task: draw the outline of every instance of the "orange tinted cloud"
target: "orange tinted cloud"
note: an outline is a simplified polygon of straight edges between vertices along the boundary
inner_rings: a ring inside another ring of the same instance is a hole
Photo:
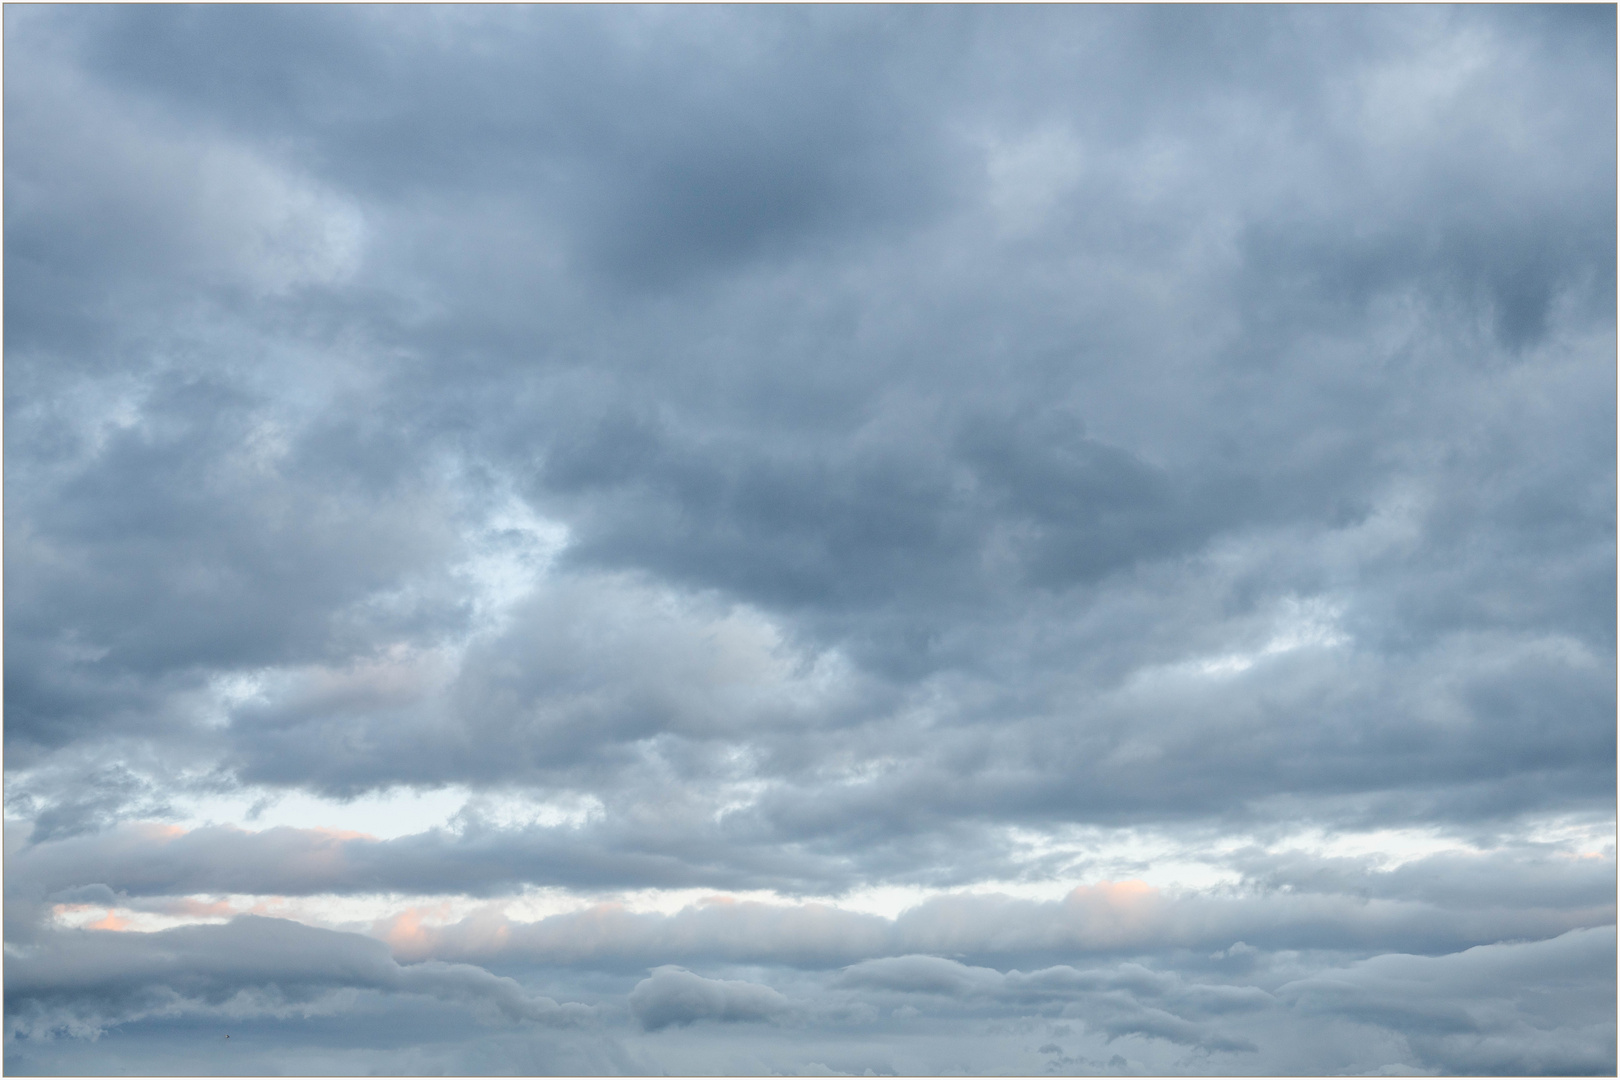
[[[425,907],[410,907],[374,924],[372,933],[386,942],[397,957],[409,959],[419,959],[431,955],[440,937],[439,925],[426,925],[423,919],[432,919],[438,924],[450,915],[450,907],[447,902]]]

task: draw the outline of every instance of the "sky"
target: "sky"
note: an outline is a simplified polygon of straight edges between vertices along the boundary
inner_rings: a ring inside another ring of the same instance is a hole
[[[1616,26],[1613,6],[664,7],[8,5],[4,11],[5,1070],[17,1074],[1594,1074],[1616,1070]]]

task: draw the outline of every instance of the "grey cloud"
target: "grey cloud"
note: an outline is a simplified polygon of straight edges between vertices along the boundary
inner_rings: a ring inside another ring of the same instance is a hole
[[[1136,965],[1125,965],[1114,972],[1084,972],[1065,966],[1025,973],[970,967],[936,956],[910,956],[864,962],[847,969],[840,978],[844,983],[901,992],[963,996],[1007,997],[1026,1001],[1076,999],[1084,1003],[1065,1010],[1064,1015],[1079,1015],[1114,1039],[1132,1033],[1215,1051],[1255,1051],[1259,1047],[1245,1039],[1212,1031],[1188,1019],[1185,1013],[1206,1011],[1200,1006],[1213,1001],[1218,1012],[1259,1009],[1271,1004],[1271,996],[1256,988],[1211,987],[1184,988],[1176,978],[1162,976]],[[1173,1008],[1144,1004],[1143,997]]]
[[[1612,1057],[1613,993],[1602,991],[1613,959],[1613,927],[1598,927],[1535,943],[1487,945],[1441,957],[1383,955],[1280,985],[1273,994],[1253,986],[1195,985],[1133,965],[1087,973],[1063,966],[1025,974],[970,967],[940,957],[914,956],[862,962],[842,974],[844,983],[926,995],[1052,997],[1084,1000],[1082,1008],[1064,1010],[1114,1037],[1135,1033],[1216,1050],[1258,1051],[1261,1047],[1238,1035],[1214,1034],[1194,1021],[1202,1017],[1288,1008],[1401,1033],[1428,1067],[1448,1071],[1551,1073],[1601,1071]],[[1055,1043],[1039,1052],[1062,1052]]]
[[[666,966],[654,970],[649,977],[636,984],[629,996],[629,1006],[643,1028],[652,1032],[671,1025],[685,1025],[701,1020],[732,1022],[765,1020],[781,1014],[789,1008],[788,999],[770,987],[745,981],[708,979],[681,968]]]
[[[323,19],[322,41],[314,43],[295,20],[270,12],[254,20],[256,38],[281,43],[272,65],[258,49],[243,49],[233,21],[203,12],[177,17],[156,13],[96,21],[85,28],[89,54],[126,89],[155,95],[272,137],[316,124],[322,163],[350,183],[385,196],[449,189],[474,194],[491,186],[530,188],[571,234],[575,258],[622,287],[668,287],[718,264],[820,240],[828,232],[891,227],[893,218],[915,214],[940,185],[939,155],[931,147],[926,116],[898,94],[872,94],[902,66],[914,80],[938,78],[878,35],[808,12],[768,20],[741,13],[664,23],[660,49],[638,41],[637,23],[580,12],[537,18],[526,12],[494,21],[453,16],[463,34],[503,36],[482,81],[462,84],[449,98],[424,90],[455,72],[460,58],[445,49],[434,18],[400,10],[383,13],[336,13]],[[854,24],[938,38],[937,21],[898,14],[860,19]],[[487,161],[479,176],[456,166],[471,155]],[[826,63],[836,52],[841,77],[826,78]],[[806,80],[820,83],[818,94],[794,92]],[[704,80],[689,77],[692,64],[708,69]]]
[[[1355,861],[1234,857],[1251,877],[1251,888],[1231,896],[1174,895],[1130,883],[1077,888],[1060,902],[1037,902],[992,895],[940,896],[887,921],[833,910],[749,904],[691,909],[672,919],[598,911],[494,929],[476,920],[443,931],[443,955],[487,959],[481,940],[552,962],[587,962],[594,957],[757,955],[777,962],[838,963],[876,952],[1024,956],[1052,948],[1133,949],[1158,940],[1211,951],[1239,940],[1272,948],[1303,947],[1314,941],[1333,948],[1378,947],[1436,951],[1509,938],[1546,936],[1613,918],[1612,859],[1574,859],[1554,851],[1511,851],[1465,859],[1446,855],[1379,872]],[[647,880],[688,887],[733,876],[736,887],[785,886],[805,870],[799,853],[757,851],[743,864],[727,869],[683,859],[663,831],[628,835],[588,824],[570,827],[428,833],[387,842],[314,830],[203,828],[177,835],[147,825],[34,845],[9,856],[9,893],[42,896],[89,884],[104,884],[127,896],[278,892],[296,894],[399,892],[431,895],[447,879],[468,893],[487,896],[528,884],[610,888]],[[1493,881],[1526,882],[1492,893],[1480,886]]]
[[[417,477],[394,475],[362,496],[358,476],[328,492],[310,492],[299,482],[297,461],[261,466],[236,443],[242,427],[259,421],[239,393],[210,382],[171,378],[154,389],[144,425],[115,434],[66,486],[80,499],[39,515],[7,551],[31,584],[8,606],[8,621],[27,642],[7,674],[15,709],[10,730],[25,753],[32,743],[57,745],[134,713],[141,723],[185,726],[148,697],[165,682],[194,690],[200,673],[315,659],[345,646],[342,614],[445,552],[446,530],[430,521],[444,506]],[[426,612],[428,624],[458,621],[459,611]],[[18,500],[30,502],[30,484],[23,478]]]
[[[399,781],[423,784],[499,779],[541,780],[567,787],[593,783],[606,770],[629,776],[653,764],[724,780],[721,749],[746,729],[764,750],[753,767],[774,781],[733,825],[748,822],[755,835],[794,839],[927,815],[941,821],[964,807],[1013,820],[1124,812],[1170,815],[1200,807],[1238,815],[1259,799],[1301,791],[1401,790],[1399,814],[1477,814],[1468,790],[1487,784],[1509,812],[1517,799],[1546,806],[1589,797],[1602,784],[1601,759],[1613,736],[1591,723],[1609,694],[1599,659],[1562,643],[1467,634],[1398,662],[1349,648],[1261,660],[1255,671],[1216,680],[1176,669],[1072,705],[1073,677],[1033,674],[1013,695],[984,677],[964,685],[986,700],[928,730],[906,715],[950,683],[903,689],[852,671],[842,684],[817,681],[813,666],[838,662],[837,654],[775,656],[767,639],[754,646],[762,683],[727,674],[725,652],[682,639],[729,617],[723,607],[672,620],[637,589],[585,584],[542,591],[507,635],[471,651],[448,688],[323,700],[288,688],[238,708],[225,745],[244,779],[288,783],[300,777],[338,794]],[[838,747],[877,754],[906,754],[872,779],[848,785],[837,802],[821,798],[822,777],[797,764]],[[1503,772],[1533,765],[1561,786],[1506,784]],[[365,683],[365,664],[309,679]],[[998,713],[1014,713],[989,743],[977,720]],[[1074,730],[1071,748],[1051,747],[1053,730]],[[1321,718],[1312,728],[1289,723],[1303,709]],[[865,721],[871,739],[851,743],[849,730]],[[817,702],[813,713],[801,693],[813,685]],[[1463,728],[1444,719],[1469,714]],[[1171,720],[1198,711],[1199,722]]]
[[[192,926],[142,935],[84,931],[54,933],[9,959],[6,1009],[11,1028],[37,1038],[59,1033],[82,1035],[149,1016],[222,1009],[235,1015],[321,1005],[335,991],[352,988],[399,994],[419,994],[482,1008],[507,1022],[580,1023],[592,1016],[589,1007],[530,996],[513,981],[469,965],[430,962],[402,966],[393,961],[383,943],[357,935],[317,929],[286,920],[241,915],[223,926]]]
[[[1613,926],[1576,930],[1546,941],[1484,945],[1447,957],[1382,956],[1281,986],[1277,993],[1300,1007],[1403,1032],[1424,1064],[1447,1071],[1518,1072],[1532,1074],[1603,1072],[1613,1060],[1614,990],[1609,976],[1615,955]]]
[[[849,644],[868,663],[913,677],[966,658],[1006,626],[1004,617],[979,614],[1011,585],[1068,586],[1151,559],[1187,555],[1222,527],[1275,514],[1300,492],[1340,489],[1334,501],[1364,504],[1366,480],[1347,470],[1355,442],[1303,475],[1273,477],[1262,453],[1233,464],[1228,477],[1151,464],[1154,457],[1105,438],[1078,436],[1085,409],[1022,408],[988,422],[941,415],[946,433],[960,422],[971,435],[960,445],[919,435],[919,424],[869,427],[875,441],[852,452],[834,449],[851,428],[847,403],[832,426],[789,423],[809,444],[798,456],[770,452],[783,430],[762,445],[757,423],[722,441],[704,433],[710,422],[763,406],[728,395],[703,408],[670,385],[659,418],[609,413],[603,426],[547,445],[535,499],[566,509],[578,534],[570,558],[649,569],[699,588],[717,587],[777,606],[832,610],[831,618],[808,624]],[[208,38],[215,15],[178,20],[156,14],[112,33],[158,34],[172,46]],[[939,362],[964,381],[960,397],[971,400],[987,379],[971,372],[978,359],[941,338]],[[717,359],[677,344],[682,370],[718,362],[722,371],[753,354],[746,341],[721,342]],[[1119,32],[1180,55],[1179,30],[1124,21]],[[279,762],[267,746],[249,774],[283,781],[311,767],[310,759]],[[830,378],[875,387],[883,383],[848,361],[831,361]],[[331,611],[308,605],[286,628],[303,636],[318,629]],[[462,391],[447,367],[419,389],[437,401]],[[1085,386],[1095,360],[1041,375]],[[613,378],[606,392],[647,412],[629,380]],[[1305,20],[1269,29],[1283,40],[1322,29]],[[897,331],[881,328],[875,345],[851,344],[872,362]],[[297,565],[339,557],[321,536]],[[893,371],[909,389],[929,368],[914,361]],[[1011,356],[1004,367],[1009,376],[1047,364]],[[1295,377],[1308,398],[1330,388],[1310,385],[1308,364]],[[787,372],[765,376],[789,392],[802,386]],[[392,584],[380,576],[350,585],[357,593]],[[498,415],[482,418],[491,431],[509,431],[512,421]],[[43,663],[16,672],[21,693]],[[1231,71],[1199,69],[1197,78],[1230,78]],[[84,681],[78,668],[68,668],[55,682]],[[313,440],[308,451],[325,460],[332,449]],[[504,380],[511,367],[473,368]],[[520,459],[537,448],[532,435],[516,450]],[[1016,572],[985,574],[1002,559]],[[199,640],[192,634],[172,646],[187,651]],[[230,641],[209,623],[207,641]],[[69,707],[51,709],[56,731]],[[560,408],[557,419],[566,431],[571,410]],[[611,52],[612,33],[592,40]],[[253,588],[281,578],[248,577]],[[1305,502],[1294,513],[1317,512]]]
[[[811,896],[882,884],[954,889],[994,880],[1099,881],[1097,863],[1067,848],[1016,850],[1007,837],[1088,828],[1158,828],[1190,845],[1298,828],[1436,832],[1504,850],[1405,863],[1232,853],[1235,892],[1147,899],[1135,924],[1088,892],[1068,906],[946,896],[895,919],[762,912],[568,916],[510,927],[516,962],[644,970],[674,961],[836,966],[915,953],[1035,972],[1085,950],[1182,949],[1172,967],[1263,968],[1227,949],[1445,952],[1567,932],[1613,919],[1599,874],[1521,841],[1534,822],[1614,813],[1614,12],[1604,8],[680,8],[18,7],[6,22],[8,942],[47,936],[46,899],[101,884],[132,904],[217,892],[506,895],[515,889],[764,888]],[[290,830],[153,832],[196,795],[360,794],[453,786],[598,807],[578,828],[499,828],[471,806],[452,829],[380,842]],[[872,1044],[843,1058],[778,1025],[663,1027],[661,1058],[590,1057],[601,1069],[720,1068],[691,1037],[752,1046],[745,1070],[950,1064]],[[1317,1048],[1278,1069],[1465,1063],[1581,1068],[1492,1027],[1371,1061],[1324,1013]],[[1089,1068],[1193,1070],[1227,1024],[1130,1012],[1178,1049],[1030,1036]],[[472,922],[440,931],[443,959],[487,949]],[[451,1068],[451,1052],[401,1068]]]
[[[1448,853],[1411,860],[1389,870],[1376,870],[1366,858],[1321,859],[1296,855],[1233,859],[1251,881],[1269,888],[1286,887],[1294,891],[1419,900],[1439,904],[1456,911],[1495,907],[1537,907],[1550,903],[1606,904],[1614,898],[1605,881],[1606,859],[1573,857],[1567,854],[1532,850],[1465,855]],[[1511,876],[1500,871],[1508,863],[1524,868]]]
[[[865,985],[906,992],[934,993],[955,995],[970,992],[979,987],[1001,985],[1000,973],[987,969],[975,969],[940,957],[911,955],[863,962],[847,970],[841,978],[853,985]]]
[[[57,802],[33,815],[33,825],[28,837],[35,843],[97,830],[128,817],[164,817],[173,811],[163,802],[156,788],[122,766],[114,766],[95,771],[83,779],[87,794],[77,799]]]
[[[1334,893],[1268,891],[1228,897],[1170,897],[1144,887],[1110,886],[1076,890],[1063,901],[1042,903],[992,896],[943,897],[927,901],[890,920],[841,911],[748,904],[695,907],[673,916],[633,915],[606,909],[556,916],[526,924],[497,919],[468,918],[403,947],[424,954],[478,960],[498,953],[525,956],[544,962],[586,963],[642,957],[678,956],[690,962],[715,958],[818,966],[913,953],[1007,960],[1051,955],[1052,950],[1115,954],[1161,947],[1220,950],[1240,940],[1272,949],[1296,948],[1453,950],[1481,942],[1555,934],[1612,919],[1612,897],[1599,895],[1611,864],[1597,862],[1573,889],[1550,888],[1520,908],[1499,900],[1460,910],[1406,898],[1370,900],[1351,883]],[[926,958],[913,961],[928,972],[939,966]],[[960,971],[941,968],[954,980]]]

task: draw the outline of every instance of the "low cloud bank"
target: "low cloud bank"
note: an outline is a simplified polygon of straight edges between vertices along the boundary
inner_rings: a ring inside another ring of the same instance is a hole
[[[705,978],[679,967],[665,966],[655,970],[650,977],[636,984],[628,999],[631,1010],[643,1028],[652,1032],[672,1025],[687,1025],[706,1019],[731,1022],[764,1020],[781,1014],[789,1008],[788,1000],[770,987],[739,980],[718,980]]]
[[[400,965],[381,942],[356,934],[313,928],[293,921],[248,915],[222,925],[181,927],[149,934],[105,931],[59,931],[46,934],[6,959],[6,1007],[9,1032],[36,1038],[58,1035],[97,1036],[109,1027],[141,1019],[210,1013],[228,1016],[299,1015],[345,1008],[344,991],[367,991],[387,995],[421,995],[464,1007],[486,1021],[568,1026],[591,1021],[593,1009],[529,994],[513,980],[471,965],[433,961]]]

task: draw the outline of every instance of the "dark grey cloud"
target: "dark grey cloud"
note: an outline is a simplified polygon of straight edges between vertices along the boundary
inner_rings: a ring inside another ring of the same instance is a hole
[[[232,897],[290,897],[420,963],[472,963],[523,988],[405,991],[397,973],[350,979],[352,1040],[313,1014],[256,1013],[268,1047],[301,1024],[313,1071],[990,1071],[1606,1071],[1601,1019],[1546,1020],[1533,987],[1614,987],[1573,959],[1574,941],[1612,956],[1612,848],[1595,836],[1615,798],[1614,12],[1606,7],[775,9],[202,6],[10,8],[6,32],[7,943],[49,954],[115,938],[74,918],[147,919],[106,949],[183,948],[172,967],[7,992],[35,1031],[106,1029],[133,1069],[210,1068],[214,1058],[167,1059],[155,1033],[271,978],[248,963],[173,989],[235,935],[299,932],[254,922],[160,928]],[[536,1041],[509,1027],[472,1048],[431,1010],[527,993],[599,1003],[602,1028]],[[362,805],[392,796],[466,804],[377,838],[344,830]],[[776,901],[719,906],[602,907],[668,890],[774,890]],[[71,1038],[28,1043],[28,1070],[118,1068]],[[1434,984],[1434,1025],[1400,1021],[1408,979]],[[432,897],[497,905],[401,930]],[[961,987],[946,994],[871,981],[907,965]],[[326,832],[273,821],[276,806],[318,804],[333,815]],[[562,907],[523,917],[498,906],[541,894]],[[852,898],[915,889],[880,916]],[[1046,998],[1017,980],[1080,972]],[[1139,877],[1159,891],[1114,894],[1097,883]],[[341,989],[311,974],[310,1002]]]

